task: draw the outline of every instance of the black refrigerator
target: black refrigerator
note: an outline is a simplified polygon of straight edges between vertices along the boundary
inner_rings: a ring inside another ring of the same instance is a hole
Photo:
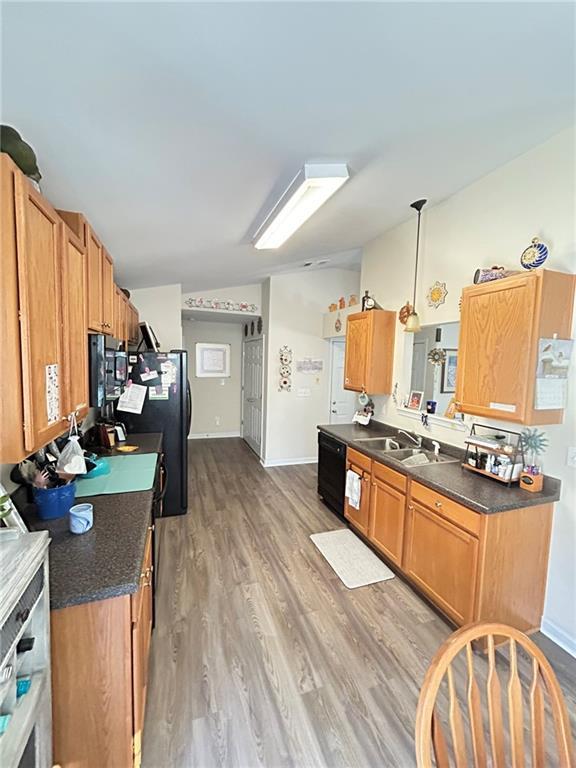
[[[183,350],[174,350],[168,353],[158,352],[130,352],[128,358],[128,381],[147,387],[141,414],[130,413],[120,410],[117,403],[116,419],[125,424],[128,431],[137,433],[162,432],[166,484],[162,516],[182,515],[187,512],[188,497],[187,490],[187,440],[191,422],[192,410],[191,396],[187,368],[187,352]]]

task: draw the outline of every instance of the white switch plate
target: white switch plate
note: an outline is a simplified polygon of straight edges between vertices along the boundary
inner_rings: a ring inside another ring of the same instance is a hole
[[[576,447],[573,446],[568,448],[567,455],[567,462],[566,462],[568,466],[576,468]]]

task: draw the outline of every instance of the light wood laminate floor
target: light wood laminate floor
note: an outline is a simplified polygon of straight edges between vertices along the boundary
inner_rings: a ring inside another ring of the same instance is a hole
[[[413,733],[419,689],[430,659],[452,629],[399,578],[350,591],[342,584],[308,538],[310,534],[343,526],[316,496],[316,465],[264,469],[241,439],[189,441],[189,514],[158,521],[159,551],[157,622],[153,637],[143,749],[143,768],[175,768],[338,767],[415,766]],[[576,676],[574,660],[541,635],[538,640],[559,674],[573,717]]]

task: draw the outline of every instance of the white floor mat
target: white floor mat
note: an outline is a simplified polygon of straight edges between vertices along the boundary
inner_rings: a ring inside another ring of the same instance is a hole
[[[310,535],[312,541],[347,588],[351,589],[375,583],[393,578],[394,574],[374,553],[371,549],[367,546],[349,529],[341,529]]]

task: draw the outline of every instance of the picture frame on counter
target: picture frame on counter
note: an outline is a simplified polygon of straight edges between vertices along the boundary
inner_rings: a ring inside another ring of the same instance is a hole
[[[411,390],[410,394],[407,407],[412,410],[420,411],[421,409],[423,398],[423,391]]]

